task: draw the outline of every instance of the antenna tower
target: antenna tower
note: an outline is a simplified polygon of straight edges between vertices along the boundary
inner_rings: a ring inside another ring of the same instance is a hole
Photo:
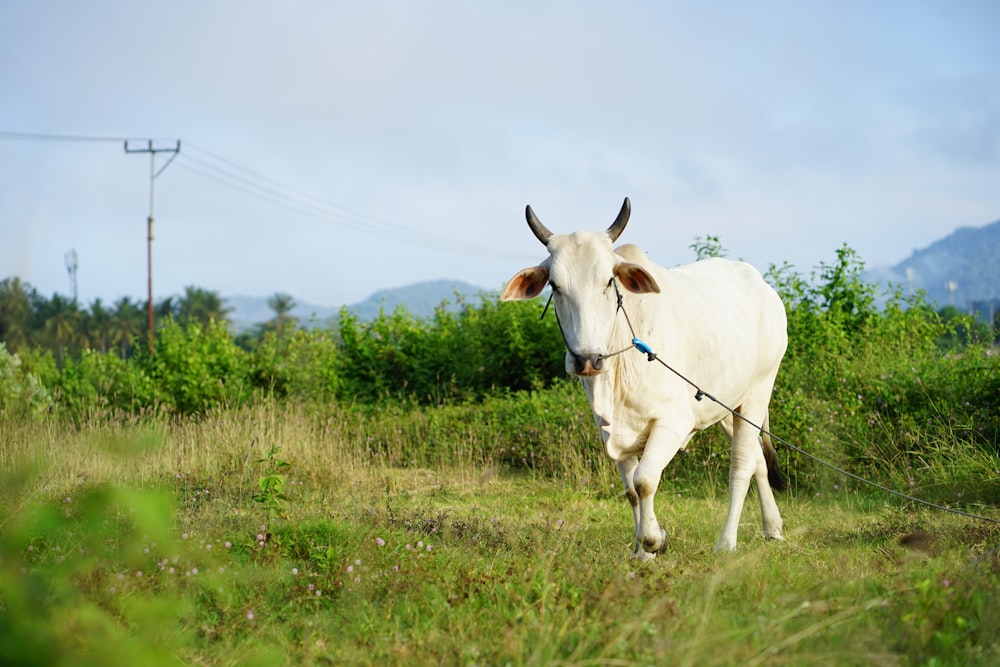
[[[68,272],[73,302],[76,303],[78,299],[77,282],[78,257],[74,248],[65,254],[66,267]]]

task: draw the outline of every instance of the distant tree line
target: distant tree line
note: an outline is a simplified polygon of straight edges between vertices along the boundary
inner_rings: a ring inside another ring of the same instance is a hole
[[[244,403],[262,395],[321,403],[331,400],[357,404],[378,404],[384,401],[448,404],[478,401],[492,394],[542,388],[563,377],[564,346],[554,315],[544,316],[544,299],[501,304],[496,296],[482,298],[480,303],[441,304],[430,318],[415,317],[402,308],[366,321],[345,308],[329,328],[302,328],[290,313],[296,304],[289,295],[276,294],[267,301],[275,316],[249,333],[235,335],[228,320],[229,310],[217,293],[191,286],[181,295],[156,302],[154,346],[149,349],[144,303],[122,298],[109,307],[97,299],[87,309],[57,294],[47,299],[16,277],[0,281],[0,383],[9,397],[0,404],[42,407],[54,403],[78,415],[95,406],[134,412],[158,408],[187,414]],[[937,310],[920,296],[890,295],[885,305],[877,305],[876,287],[862,279],[863,264],[852,249],[844,245],[833,263],[821,265],[806,278],[787,265],[771,267],[766,276],[785,302],[790,340],[781,376],[822,395],[835,394],[846,376],[842,364],[860,349],[878,349],[877,358],[933,359],[950,352],[967,351],[969,345],[989,346],[995,339],[995,330],[952,308]],[[699,258],[726,252],[715,238],[711,237],[692,246]]]
[[[124,360],[133,356],[137,348],[149,340],[147,309],[148,302],[122,297],[110,305],[96,297],[87,308],[58,293],[47,298],[17,276],[0,280],[0,339],[11,354],[29,348],[45,350],[52,353],[61,367],[67,359],[77,359],[84,350],[115,353]],[[229,317],[232,311],[217,292],[194,286],[186,286],[182,295],[166,297],[154,303],[154,328],[169,319],[185,327],[195,324],[205,327],[214,322],[231,324]],[[268,305],[275,312],[272,319],[235,338],[236,342],[246,349],[254,348],[266,332],[274,331],[282,335],[295,329],[299,323],[290,313],[296,304],[290,295],[278,293],[268,299]]]

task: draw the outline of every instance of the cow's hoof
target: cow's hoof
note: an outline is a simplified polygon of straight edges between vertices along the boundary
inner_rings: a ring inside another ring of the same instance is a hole
[[[736,545],[735,541],[720,540],[716,545],[714,551],[720,553],[730,553],[736,551]]]
[[[641,562],[645,562],[653,560],[656,558],[656,554],[647,552],[642,549],[640,549],[633,553],[631,559]]]
[[[658,539],[647,537],[642,539],[642,547],[645,552],[655,555],[656,554],[665,552],[667,547],[667,538],[666,531],[660,526],[660,534]]]

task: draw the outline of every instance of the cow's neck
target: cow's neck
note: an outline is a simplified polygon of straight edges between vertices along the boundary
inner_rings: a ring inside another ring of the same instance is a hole
[[[643,360],[641,353],[634,349],[632,342],[633,335],[630,331],[625,315],[619,312],[616,316],[616,320],[605,346],[609,353],[604,362],[606,371],[593,377],[594,384],[602,384],[606,386],[606,391],[601,393],[608,396],[619,395],[623,391],[628,390],[632,387],[637,376],[638,362]]]

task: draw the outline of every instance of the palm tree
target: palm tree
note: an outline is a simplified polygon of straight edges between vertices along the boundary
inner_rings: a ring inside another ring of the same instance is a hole
[[[73,343],[77,333],[77,325],[80,318],[80,313],[75,302],[58,294],[54,294],[52,299],[48,301],[44,321],[44,332],[48,338],[50,345],[56,349],[58,362],[60,366],[64,365],[66,348]]]
[[[186,286],[184,296],[180,298],[177,310],[177,320],[185,326],[193,322],[207,325],[213,321],[227,321],[232,309],[226,306],[223,299],[216,292],[192,286]]]
[[[264,326],[265,330],[272,330],[276,332],[279,337],[283,337],[286,332],[289,328],[293,329],[297,324],[297,319],[289,314],[297,305],[294,300],[290,295],[283,293],[276,293],[268,299],[267,304],[275,313],[275,317]]]
[[[111,316],[111,324],[109,334],[111,341],[118,345],[122,359],[126,358],[135,338],[140,335],[143,329],[144,312],[139,303],[133,303],[129,297],[123,297],[115,303]]]
[[[157,318],[162,318],[171,317],[175,319],[179,316],[179,302],[175,297],[170,296],[162,299],[154,305],[154,316]]]
[[[13,354],[17,352],[18,348],[26,346],[29,341],[29,322],[32,311],[31,296],[34,291],[28,284],[21,282],[20,277],[6,278],[0,284],[0,340],[4,341],[9,352]]]
[[[109,345],[112,339],[112,313],[105,308],[100,298],[96,298],[91,305],[89,312],[84,312],[84,325],[85,335],[90,345],[98,349],[103,353],[107,353]]]

